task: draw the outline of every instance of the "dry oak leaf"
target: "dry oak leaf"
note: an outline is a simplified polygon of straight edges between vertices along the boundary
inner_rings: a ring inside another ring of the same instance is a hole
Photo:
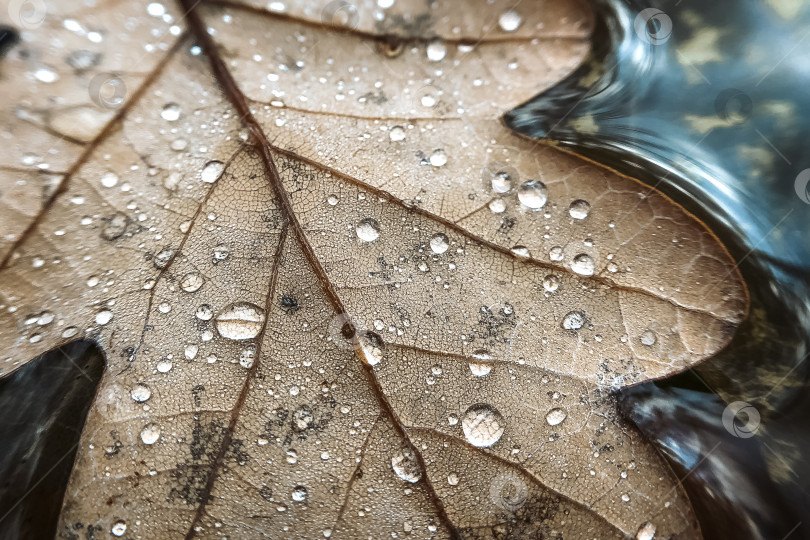
[[[701,534],[688,500],[663,459],[617,413],[609,390],[681,371],[722,349],[747,313],[747,293],[731,258],[705,226],[657,191],[567,154],[516,136],[498,120],[504,112],[567,75],[585,56],[593,17],[582,3],[557,0],[520,3],[452,4],[399,0],[388,11],[363,4],[355,9],[354,28],[332,28],[319,18],[334,2],[288,3],[286,14],[255,5],[205,3],[194,7],[100,0],[94,10],[69,12],[80,27],[101,30],[116,63],[145,71],[143,78],[123,78],[129,91],[107,123],[95,130],[53,123],[71,104],[55,98],[88,83],[97,66],[53,89],[13,74],[36,68],[29,58],[60,58],[72,53],[73,42],[44,36],[76,33],[56,8],[22,45],[32,50],[3,60],[3,82],[40,114],[38,122],[5,110],[4,135],[12,148],[2,184],[40,170],[14,157],[30,149],[54,148],[61,176],[47,196],[21,211],[6,238],[8,255],[0,272],[0,372],[6,374],[41,352],[80,337],[97,341],[107,355],[107,368],[84,429],[60,520],[59,537],[93,537],[98,531],[134,538],[209,537],[332,538],[433,537],[697,538]]]

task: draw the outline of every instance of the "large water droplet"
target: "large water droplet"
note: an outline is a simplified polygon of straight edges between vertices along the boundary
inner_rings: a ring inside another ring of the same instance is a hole
[[[570,217],[581,220],[586,218],[589,214],[591,208],[590,204],[586,201],[581,199],[577,199],[570,204],[569,211]]]
[[[518,200],[525,206],[532,209],[538,209],[544,206],[547,200],[547,187],[543,182],[536,180],[529,180],[520,185],[518,192]]]
[[[101,325],[105,325],[109,323],[113,317],[113,313],[107,309],[96,314],[95,320],[97,324]]]
[[[555,426],[560,424],[566,419],[567,415],[565,411],[559,408],[554,408],[549,411],[546,417],[547,423],[551,426]]]
[[[151,394],[151,390],[147,385],[142,383],[137,383],[131,391],[131,396],[134,401],[139,402],[145,402],[150,398]]]
[[[447,251],[449,247],[449,242],[447,236],[441,233],[438,233],[431,237],[430,242],[430,246],[432,251],[436,254],[441,254]]]
[[[204,167],[201,173],[201,178],[204,182],[208,183],[212,183],[217,181],[223,173],[224,169],[224,163],[220,161],[216,160],[212,160],[207,163]]]
[[[562,327],[567,330],[576,330],[580,329],[584,325],[586,318],[585,314],[581,311],[570,311],[564,318],[562,323]]]
[[[595,264],[592,258],[587,254],[582,253],[575,256],[571,265],[571,269],[578,274],[589,276],[594,274]]]
[[[161,116],[164,120],[171,121],[175,121],[179,119],[181,113],[181,109],[179,105],[175,103],[169,103],[165,105],[161,112]]]
[[[356,233],[359,239],[366,242],[371,242],[377,239],[380,235],[380,226],[378,222],[372,218],[365,218],[359,222],[356,228]]]
[[[150,445],[155,443],[159,439],[161,431],[158,425],[154,423],[148,423],[142,430],[140,436],[143,443]]]
[[[465,437],[470,444],[477,447],[489,447],[496,443],[501,437],[505,428],[505,421],[502,415],[495,408],[485,404],[480,403],[471,406],[466,411],[462,419],[462,427]]]
[[[404,448],[391,459],[392,467],[398,477],[407,482],[414,483],[418,482],[421,478],[422,473],[413,450],[409,448]]]
[[[513,10],[509,10],[501,14],[499,18],[498,23],[501,29],[506,32],[512,32],[518,29],[522,22],[520,14]]]
[[[506,193],[510,191],[512,187],[512,178],[508,173],[500,171],[493,175],[491,179],[491,185],[493,192],[501,194]]]
[[[236,302],[225,307],[215,319],[216,328],[220,335],[228,339],[239,340],[253,339],[261,332],[265,318],[264,310],[251,303],[245,302]]]

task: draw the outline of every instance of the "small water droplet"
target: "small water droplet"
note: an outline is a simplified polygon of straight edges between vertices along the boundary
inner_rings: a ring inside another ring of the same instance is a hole
[[[549,256],[552,261],[558,261],[562,260],[564,255],[563,248],[559,246],[553,246],[549,252]]]
[[[427,51],[427,57],[429,61],[436,62],[443,60],[445,57],[447,52],[447,48],[444,42],[440,39],[437,39],[430,42],[427,46],[426,53]]]
[[[356,228],[356,233],[359,239],[366,242],[371,242],[377,239],[380,235],[380,226],[378,222],[372,218],[365,218],[359,222]]]
[[[148,423],[142,430],[140,435],[142,441],[146,444],[150,445],[155,443],[159,439],[161,431],[158,425],[154,423]]]
[[[142,383],[138,383],[132,388],[131,392],[131,396],[134,401],[139,402],[145,402],[150,398],[151,394],[151,390],[147,385]]]
[[[302,502],[306,500],[308,496],[308,490],[303,486],[299,485],[294,488],[291,496],[294,501],[298,502]]]
[[[384,343],[381,337],[377,334],[373,332],[365,332],[363,335],[359,336],[357,341],[363,353],[365,359],[368,364],[372,366],[377,365],[382,360],[384,348]]]
[[[448,159],[447,155],[444,150],[438,149],[433,151],[429,158],[430,164],[435,167],[439,167],[443,166],[447,163]]]
[[[454,486],[458,485],[459,481],[459,476],[455,473],[450,473],[447,478],[448,482],[449,485]]]
[[[586,201],[581,199],[577,199],[571,203],[569,209],[569,213],[572,218],[581,220],[586,218],[589,214],[591,208],[590,204]]]
[[[114,536],[118,537],[122,536],[126,531],[127,527],[126,523],[122,520],[118,520],[112,525],[111,532]]]
[[[109,188],[115,187],[119,181],[119,177],[114,172],[108,171],[103,174],[100,181],[103,186]]]
[[[506,32],[512,32],[518,29],[522,22],[520,14],[513,10],[509,10],[501,14],[499,18],[498,23],[501,29]]]
[[[213,310],[210,305],[206,304],[201,304],[195,312],[195,316],[199,319],[205,321],[210,320],[213,316]]]
[[[264,310],[253,304],[246,302],[236,302],[225,307],[216,318],[215,322],[217,330],[222,337],[234,340],[254,339],[261,332],[265,318]]]
[[[472,374],[477,377],[481,377],[485,376],[489,374],[492,368],[491,364],[483,363],[469,363],[469,367]]]
[[[505,211],[506,207],[505,201],[499,198],[491,201],[488,206],[490,210],[494,213],[501,213]]]
[[[66,328],[65,329],[62,334],[63,339],[64,338],[69,338],[74,336],[78,334],[79,331],[77,327],[73,326],[71,326]]]
[[[657,339],[655,333],[650,330],[647,330],[641,334],[641,342],[643,345],[651,347],[656,343]]]
[[[421,478],[422,473],[413,450],[409,448],[404,448],[391,459],[392,468],[399,478],[407,482],[412,483],[418,482]]]
[[[181,288],[186,292],[194,292],[200,289],[204,283],[204,278],[198,273],[189,273],[184,276],[181,281]]]
[[[224,244],[219,244],[213,248],[213,260],[215,265],[219,261],[227,259],[230,253],[230,249],[228,245]]]
[[[565,420],[567,416],[566,412],[562,409],[558,408],[552,408],[546,416],[547,423],[551,426],[555,426],[561,424]]]
[[[538,209],[543,207],[547,201],[547,187],[543,182],[536,180],[529,180],[520,185],[518,192],[518,199],[523,205],[531,209]]]
[[[531,257],[530,250],[525,246],[521,245],[517,245],[511,248],[511,252],[520,258],[527,259]]]
[[[656,532],[656,528],[651,522],[646,522],[640,527],[636,535],[636,540],[652,540],[654,537]]]
[[[580,329],[584,325],[586,318],[585,313],[581,311],[570,311],[564,318],[562,323],[562,327],[567,330],[576,330]]]
[[[180,118],[181,110],[180,106],[176,103],[169,103],[165,105],[160,114],[163,119],[172,122],[177,120]]]
[[[172,369],[173,365],[171,361],[167,359],[162,359],[164,360],[159,361],[156,367],[157,371],[161,373],[166,373],[170,371]]]
[[[544,277],[543,282],[543,286],[546,292],[553,292],[557,290],[559,286],[560,281],[558,277],[550,274]]]
[[[589,276],[594,274],[595,266],[593,259],[587,254],[582,253],[575,256],[571,265],[571,269],[578,274]]]
[[[468,442],[474,446],[479,447],[489,447],[496,443],[501,437],[505,428],[505,421],[503,417],[495,408],[483,403],[479,403],[471,406],[466,411],[462,419],[462,429]]]
[[[158,269],[164,269],[169,263],[173,258],[175,254],[174,250],[167,248],[157,253],[153,261],[154,266]]]
[[[335,206],[337,205],[339,201],[339,197],[333,194],[328,197],[327,201],[330,206]]]
[[[251,348],[248,348],[241,351],[240,356],[239,362],[242,367],[249,369],[253,366],[255,359],[255,349]]]
[[[96,314],[95,320],[97,324],[101,325],[105,325],[109,323],[113,317],[113,313],[107,309]]]
[[[404,140],[406,138],[406,134],[405,129],[401,126],[393,126],[389,132],[389,136],[390,140],[396,142]]]
[[[54,319],[54,314],[48,311],[43,311],[45,312],[40,313],[36,321],[37,325],[44,326],[50,324]]]
[[[441,254],[446,252],[449,247],[449,242],[448,238],[445,234],[441,233],[437,233],[431,237],[430,242],[430,246],[432,251],[436,254]]]
[[[206,163],[201,172],[201,179],[207,183],[214,183],[219,179],[223,172],[225,166],[223,162],[217,160],[213,160]]]
[[[189,360],[193,360],[195,359],[199,349],[197,345],[190,344],[185,346],[184,351],[184,356]]]

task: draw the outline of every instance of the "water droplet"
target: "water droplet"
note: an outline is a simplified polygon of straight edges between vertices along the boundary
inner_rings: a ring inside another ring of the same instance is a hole
[[[571,265],[571,269],[578,274],[589,276],[594,274],[595,266],[593,259],[587,254],[582,253],[575,256]]]
[[[207,183],[214,183],[219,179],[223,172],[225,166],[223,162],[216,160],[211,160],[203,168],[201,174],[201,179]]]
[[[123,535],[126,531],[127,527],[126,523],[122,520],[118,520],[112,525],[111,532],[114,536],[119,537]]]
[[[490,202],[488,206],[490,210],[494,213],[501,213],[505,211],[506,207],[505,201],[502,199],[495,199]]]
[[[186,292],[194,292],[200,289],[204,282],[204,278],[198,273],[189,273],[184,276],[181,281],[181,288]]]
[[[630,497],[628,493],[627,495],[626,493],[621,495],[621,500],[624,502],[628,502],[630,501]]]
[[[131,396],[134,401],[139,402],[145,402],[150,398],[151,394],[151,390],[147,385],[142,383],[137,383],[131,391]]]
[[[373,332],[366,332],[357,339],[367,363],[372,366],[377,365],[383,357],[384,343],[381,337],[377,334]]]
[[[512,178],[508,173],[504,172],[498,172],[492,176],[491,181],[491,187],[493,192],[501,194],[506,193],[510,191],[512,187]]]
[[[159,361],[156,367],[157,371],[161,373],[166,373],[170,371],[172,369],[173,365],[171,361],[167,359],[162,359],[164,360]]]
[[[459,476],[455,473],[450,473],[447,478],[448,482],[449,485],[454,486],[458,485],[459,481]]]
[[[544,289],[548,292],[553,292],[557,290],[560,282],[558,277],[550,274],[544,277],[543,281],[543,285]]]
[[[66,328],[65,329],[62,334],[63,339],[64,338],[69,338],[74,336],[78,334],[79,331],[77,327],[73,326],[71,326]]]
[[[253,339],[259,334],[263,326],[265,318],[264,310],[253,304],[246,302],[236,302],[225,307],[215,319],[216,328],[220,335],[228,339],[237,340]]]
[[[41,82],[52,83],[59,80],[59,76],[56,72],[49,68],[45,67],[39,67],[34,73],[35,78]]]
[[[576,330],[580,329],[584,325],[586,318],[585,313],[581,311],[570,311],[564,318],[562,323],[562,327],[567,330]]]
[[[404,140],[406,138],[406,134],[405,129],[401,126],[393,126],[389,132],[389,136],[390,140],[396,142]]]
[[[426,53],[427,51],[427,57],[429,61],[436,62],[443,60],[445,57],[447,52],[447,48],[443,40],[437,39],[430,42],[427,46]]]
[[[252,348],[248,348],[241,351],[240,356],[239,362],[242,367],[249,369],[253,366],[255,359],[255,350]]]
[[[441,254],[446,252],[449,247],[449,241],[446,235],[441,233],[437,233],[431,237],[430,242],[430,246],[432,251],[436,254]]]
[[[327,201],[330,206],[335,206],[337,205],[339,201],[339,197],[333,194],[328,197]]]
[[[653,346],[657,341],[655,333],[650,330],[646,330],[648,331],[643,332],[640,339],[642,344],[646,346]]]
[[[496,443],[501,437],[505,428],[505,421],[502,415],[494,408],[486,404],[479,403],[471,406],[466,411],[462,419],[462,427],[465,437],[470,444],[477,447],[489,447]]]
[[[181,110],[180,106],[175,103],[169,103],[165,105],[160,114],[163,119],[172,122],[177,120],[180,118]]]
[[[185,346],[184,351],[184,356],[189,360],[193,360],[195,359],[199,349],[197,345],[190,344]]]
[[[108,171],[103,174],[100,181],[103,187],[112,188],[118,184],[119,178],[115,173]]]
[[[293,449],[291,449],[286,451],[286,461],[291,464],[296,464],[298,459],[297,452]]]
[[[559,261],[563,259],[564,253],[562,247],[558,246],[553,246],[549,252],[549,256],[552,261]]]
[[[115,240],[121,237],[125,233],[130,221],[128,216],[120,212],[116,212],[106,219],[105,220],[105,224],[101,232],[101,237],[106,240]]]
[[[155,267],[159,269],[165,268],[173,258],[175,254],[175,250],[167,248],[160,251],[155,257],[153,262]]]
[[[414,483],[418,482],[421,478],[422,473],[413,450],[409,448],[404,448],[396,455],[391,460],[392,468],[399,478],[407,482]]]
[[[213,248],[213,258],[215,265],[217,261],[221,261],[227,259],[230,253],[230,249],[228,245],[224,244],[219,244]]]
[[[429,158],[430,164],[435,167],[439,167],[443,166],[447,163],[448,159],[446,154],[443,149],[438,149],[433,151]]]
[[[590,204],[586,201],[581,199],[577,199],[571,203],[569,209],[569,213],[572,218],[581,220],[586,218],[589,214],[591,208]]]
[[[492,368],[491,364],[483,363],[469,363],[469,367],[472,374],[477,377],[481,377],[485,376],[489,374]]]
[[[559,408],[555,408],[550,410],[546,416],[547,423],[551,426],[555,426],[560,424],[566,419],[567,415],[565,411]]]
[[[498,23],[501,29],[506,32],[512,32],[518,29],[522,22],[520,14],[513,10],[509,10],[501,14],[499,18]]]
[[[299,485],[294,488],[291,496],[294,501],[298,502],[302,502],[306,500],[308,496],[308,490],[303,486]]]
[[[636,540],[652,540],[654,537],[656,532],[656,528],[651,522],[647,522],[640,526],[636,536]]]
[[[149,445],[153,444],[157,441],[160,436],[161,431],[158,425],[154,423],[148,423],[142,430],[140,435],[143,442]]]
[[[359,239],[366,242],[371,242],[377,239],[380,235],[380,226],[378,222],[372,218],[365,218],[359,222],[356,228],[356,233]]]
[[[50,324],[54,319],[54,314],[48,311],[43,311],[45,312],[40,313],[36,321],[37,325],[44,326]]]
[[[107,309],[96,314],[95,320],[97,324],[101,325],[105,325],[109,323],[113,317],[113,313]]]
[[[520,258],[526,259],[531,257],[529,249],[525,246],[519,245],[515,245],[511,250],[513,254]]]
[[[543,182],[536,180],[529,180],[520,185],[518,192],[518,199],[523,205],[531,209],[538,209],[543,207],[547,201],[547,187]]]
[[[213,311],[210,305],[206,304],[201,304],[197,309],[195,313],[196,317],[201,320],[206,321],[210,320],[213,316]]]

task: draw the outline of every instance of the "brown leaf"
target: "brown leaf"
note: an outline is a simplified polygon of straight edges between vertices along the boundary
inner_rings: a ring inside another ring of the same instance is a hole
[[[330,2],[292,3],[279,15],[279,3],[201,6],[184,15],[178,7],[106,2],[93,10],[53,11],[2,64],[4,83],[14,97],[4,106],[6,151],[0,204],[19,206],[3,237],[6,258],[0,274],[0,370],[6,374],[37,354],[79,337],[96,340],[108,354],[107,369],[87,421],[63,508],[59,534],[68,538],[95,530],[148,538],[189,537],[475,537],[700,537],[699,527],[679,483],[660,456],[616,412],[610,390],[686,369],[723,348],[747,312],[747,292],[730,256],[702,223],[652,188],[513,134],[497,120],[505,111],[564,77],[584,58],[592,18],[582,4],[557,0],[517,7],[521,23],[499,2],[468,7],[399,0],[389,10]],[[81,97],[95,75],[116,72],[129,91],[112,105]],[[66,68],[62,60],[86,45],[88,30],[102,34],[100,65]],[[56,86],[27,79],[42,64],[60,75]],[[44,169],[60,174],[43,197],[36,187]]]

